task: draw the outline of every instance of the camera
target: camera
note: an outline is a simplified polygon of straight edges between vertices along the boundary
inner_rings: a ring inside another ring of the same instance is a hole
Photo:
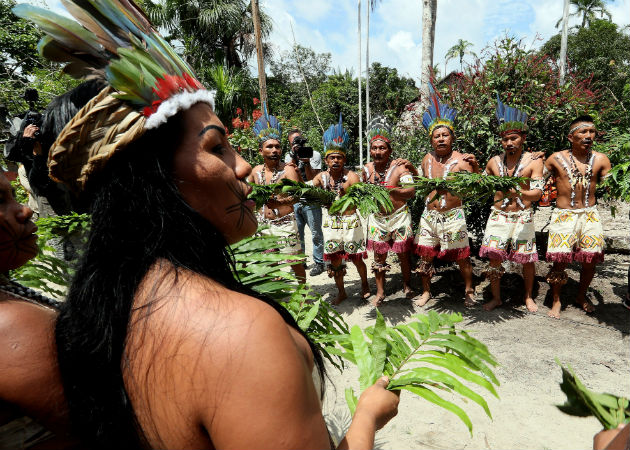
[[[298,147],[294,151],[294,159],[296,154],[298,159],[309,159],[313,157],[313,148],[305,145],[308,143],[306,138],[300,135],[294,137],[294,139],[292,144],[292,148]]]
[[[29,103],[29,110],[26,114],[24,118],[24,124],[22,128],[23,129],[30,125],[34,125],[41,129],[42,121],[42,114],[38,113],[34,108],[34,104],[39,100],[39,95],[37,90],[32,88],[26,88],[24,95],[24,100]],[[39,130],[34,133],[34,138],[39,138],[40,134],[41,134]]]

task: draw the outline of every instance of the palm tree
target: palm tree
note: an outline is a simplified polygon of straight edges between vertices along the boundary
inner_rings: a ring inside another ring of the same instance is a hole
[[[422,52],[421,75],[421,101],[423,106],[428,105],[429,99],[429,92],[428,85],[431,75],[431,69],[433,66],[433,53],[435,38],[435,30],[437,7],[437,0],[423,0],[422,21],[422,26],[423,30],[422,37]]]
[[[463,60],[464,56],[468,54],[476,57],[476,54],[467,48],[474,46],[471,42],[462,39],[458,39],[457,43],[452,47],[448,50],[445,56],[447,62],[451,59],[458,57],[460,62],[460,68],[463,73]]]
[[[247,0],[198,0],[193,2],[186,0],[166,0],[159,2],[148,0],[142,0],[141,5],[155,26],[163,27],[169,34],[169,39],[176,39],[184,44],[187,59],[196,70],[214,62],[226,62],[228,66],[241,68],[245,66],[246,60],[252,56],[256,50],[251,7],[251,2]],[[271,20],[261,9],[260,18],[262,37],[268,36],[271,31]]]
[[[570,0],[570,4],[576,6],[576,11],[570,14],[569,17],[582,17],[581,28],[584,28],[588,23],[589,27],[592,21],[597,18],[596,15],[599,14],[601,18],[607,17],[609,21],[612,19],[611,13],[605,7],[607,0]],[[556,29],[562,22],[562,18],[556,23]]]

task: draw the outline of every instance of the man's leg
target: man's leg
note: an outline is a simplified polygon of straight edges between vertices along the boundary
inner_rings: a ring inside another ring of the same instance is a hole
[[[533,298],[533,286],[535,275],[535,263],[533,262],[523,264],[523,274],[525,294],[525,303],[527,310],[531,312],[535,312],[539,309]]]
[[[587,291],[591,283],[595,273],[596,262],[595,264],[594,262],[588,263],[585,262],[581,264],[581,273],[578,294],[576,298],[575,303],[582,308],[585,312],[590,313],[594,311],[595,307],[586,296]]]
[[[463,259],[457,260],[461,273],[465,283],[465,306],[470,307],[475,305],[474,293],[475,293],[473,285],[472,276],[472,266],[471,262],[470,257]]]
[[[498,259],[490,259],[489,264],[490,267],[486,270],[485,275],[490,281],[492,296],[493,297],[491,301],[484,304],[483,309],[487,311],[491,311],[498,306],[502,304],[500,288],[500,282],[504,272],[502,265],[502,261]]]
[[[297,227],[300,243],[301,253],[305,255],[305,248],[304,231],[306,220],[304,216],[304,205],[298,202],[294,206],[294,210]]]
[[[333,305],[337,305],[347,298],[347,296],[344,285],[344,276],[346,272],[345,266],[341,257],[335,257],[330,260],[328,268],[328,276],[334,278],[334,280],[338,290],[338,294],[336,298],[332,303]]]
[[[402,252],[397,254],[401,266],[401,270],[403,282],[403,292],[407,298],[412,298],[414,295],[414,293],[410,286],[411,268],[410,256],[409,252]]]
[[[376,296],[372,304],[375,306],[379,306],[385,298],[385,279],[387,271],[391,268],[386,264],[387,257],[387,253],[378,253],[374,252],[374,262],[372,265],[372,270],[375,275],[375,279],[377,290]]]
[[[321,274],[324,270],[323,251],[324,253],[324,240],[322,228],[322,210],[320,206],[314,205],[309,205],[303,207],[303,213],[312,235],[313,253],[313,260],[315,265],[310,272],[311,277]],[[302,226],[302,237],[304,233],[304,226]]]
[[[415,271],[420,275],[423,288],[423,292],[421,296],[413,302],[415,305],[421,307],[425,305],[431,297],[430,289],[431,279],[435,272],[433,264],[434,256],[421,256],[421,260],[418,266]]]
[[[551,317],[556,318],[560,317],[561,304],[560,295],[562,286],[567,283],[568,277],[566,271],[567,263],[561,262],[554,262],[551,270],[547,276],[547,282],[551,285],[553,301],[552,307],[548,314]]]
[[[371,295],[370,289],[367,277],[367,268],[362,258],[361,257],[351,258],[351,259],[357,270],[360,276],[362,289],[362,299],[367,300]]]

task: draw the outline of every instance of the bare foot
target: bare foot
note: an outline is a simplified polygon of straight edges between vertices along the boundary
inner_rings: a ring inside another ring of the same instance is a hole
[[[528,311],[531,312],[536,312],[538,311],[538,307],[534,300],[531,298],[526,298],[525,300],[525,304]]]
[[[339,292],[337,298],[331,303],[334,305],[338,305],[347,298],[347,295],[345,291],[341,292]]]
[[[406,298],[410,299],[416,296],[414,292],[411,288],[410,286],[404,286],[403,291],[404,294]]]
[[[379,307],[383,302],[385,298],[385,295],[383,294],[377,294],[375,298],[371,301],[371,305],[375,307]]]
[[[426,291],[414,301],[414,305],[419,307],[423,307],[430,299],[431,295],[429,291]]]
[[[362,298],[365,300],[370,299],[368,298],[372,296],[370,289],[369,284],[365,283],[367,284],[362,285]]]
[[[557,319],[561,318],[560,317],[561,303],[560,301],[556,302],[554,301],[551,309],[547,314],[548,316]]]
[[[595,308],[591,301],[586,298],[581,298],[577,297],[575,301],[576,305],[580,306],[586,313],[590,313],[594,312]]]
[[[470,290],[472,291],[467,291],[465,295],[465,301],[464,305],[467,307],[471,307],[475,305],[476,303],[474,296],[474,290]]]
[[[488,302],[483,305],[483,309],[487,311],[491,311],[502,304],[502,302],[500,298],[499,299],[493,298],[492,300]]]

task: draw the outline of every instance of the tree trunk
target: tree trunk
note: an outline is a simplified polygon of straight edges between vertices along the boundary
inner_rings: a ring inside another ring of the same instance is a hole
[[[437,4],[437,0],[423,0],[422,21],[422,56],[421,79],[421,84],[420,88],[421,94],[421,102],[423,106],[428,105],[429,99],[429,84],[431,69],[433,66],[433,54],[435,34],[435,28]]]
[[[267,105],[267,100],[266,79],[264,65],[263,47],[262,44],[260,20],[258,6],[258,0],[251,0],[251,5],[254,28],[256,46],[257,54],[260,100],[263,104]]]
[[[366,53],[366,125],[370,120],[370,103],[369,80],[369,52],[370,30],[370,13],[372,0],[368,0],[367,11],[367,18]],[[367,162],[370,162],[369,143],[366,136],[366,146],[368,146],[367,158]]]
[[[361,0],[358,0],[358,68],[358,93],[359,103],[358,107],[359,111],[359,115],[358,119],[359,123],[359,162],[362,169],[363,163],[363,138],[362,115],[362,103],[361,70],[362,66],[361,55],[362,51],[361,40]],[[369,148],[368,153],[369,155]]]
[[[564,0],[564,5],[562,23],[561,46],[560,50],[559,73],[559,83],[561,86],[564,84],[566,72],[566,58],[567,52],[568,30],[568,26],[569,6],[570,0]]]

